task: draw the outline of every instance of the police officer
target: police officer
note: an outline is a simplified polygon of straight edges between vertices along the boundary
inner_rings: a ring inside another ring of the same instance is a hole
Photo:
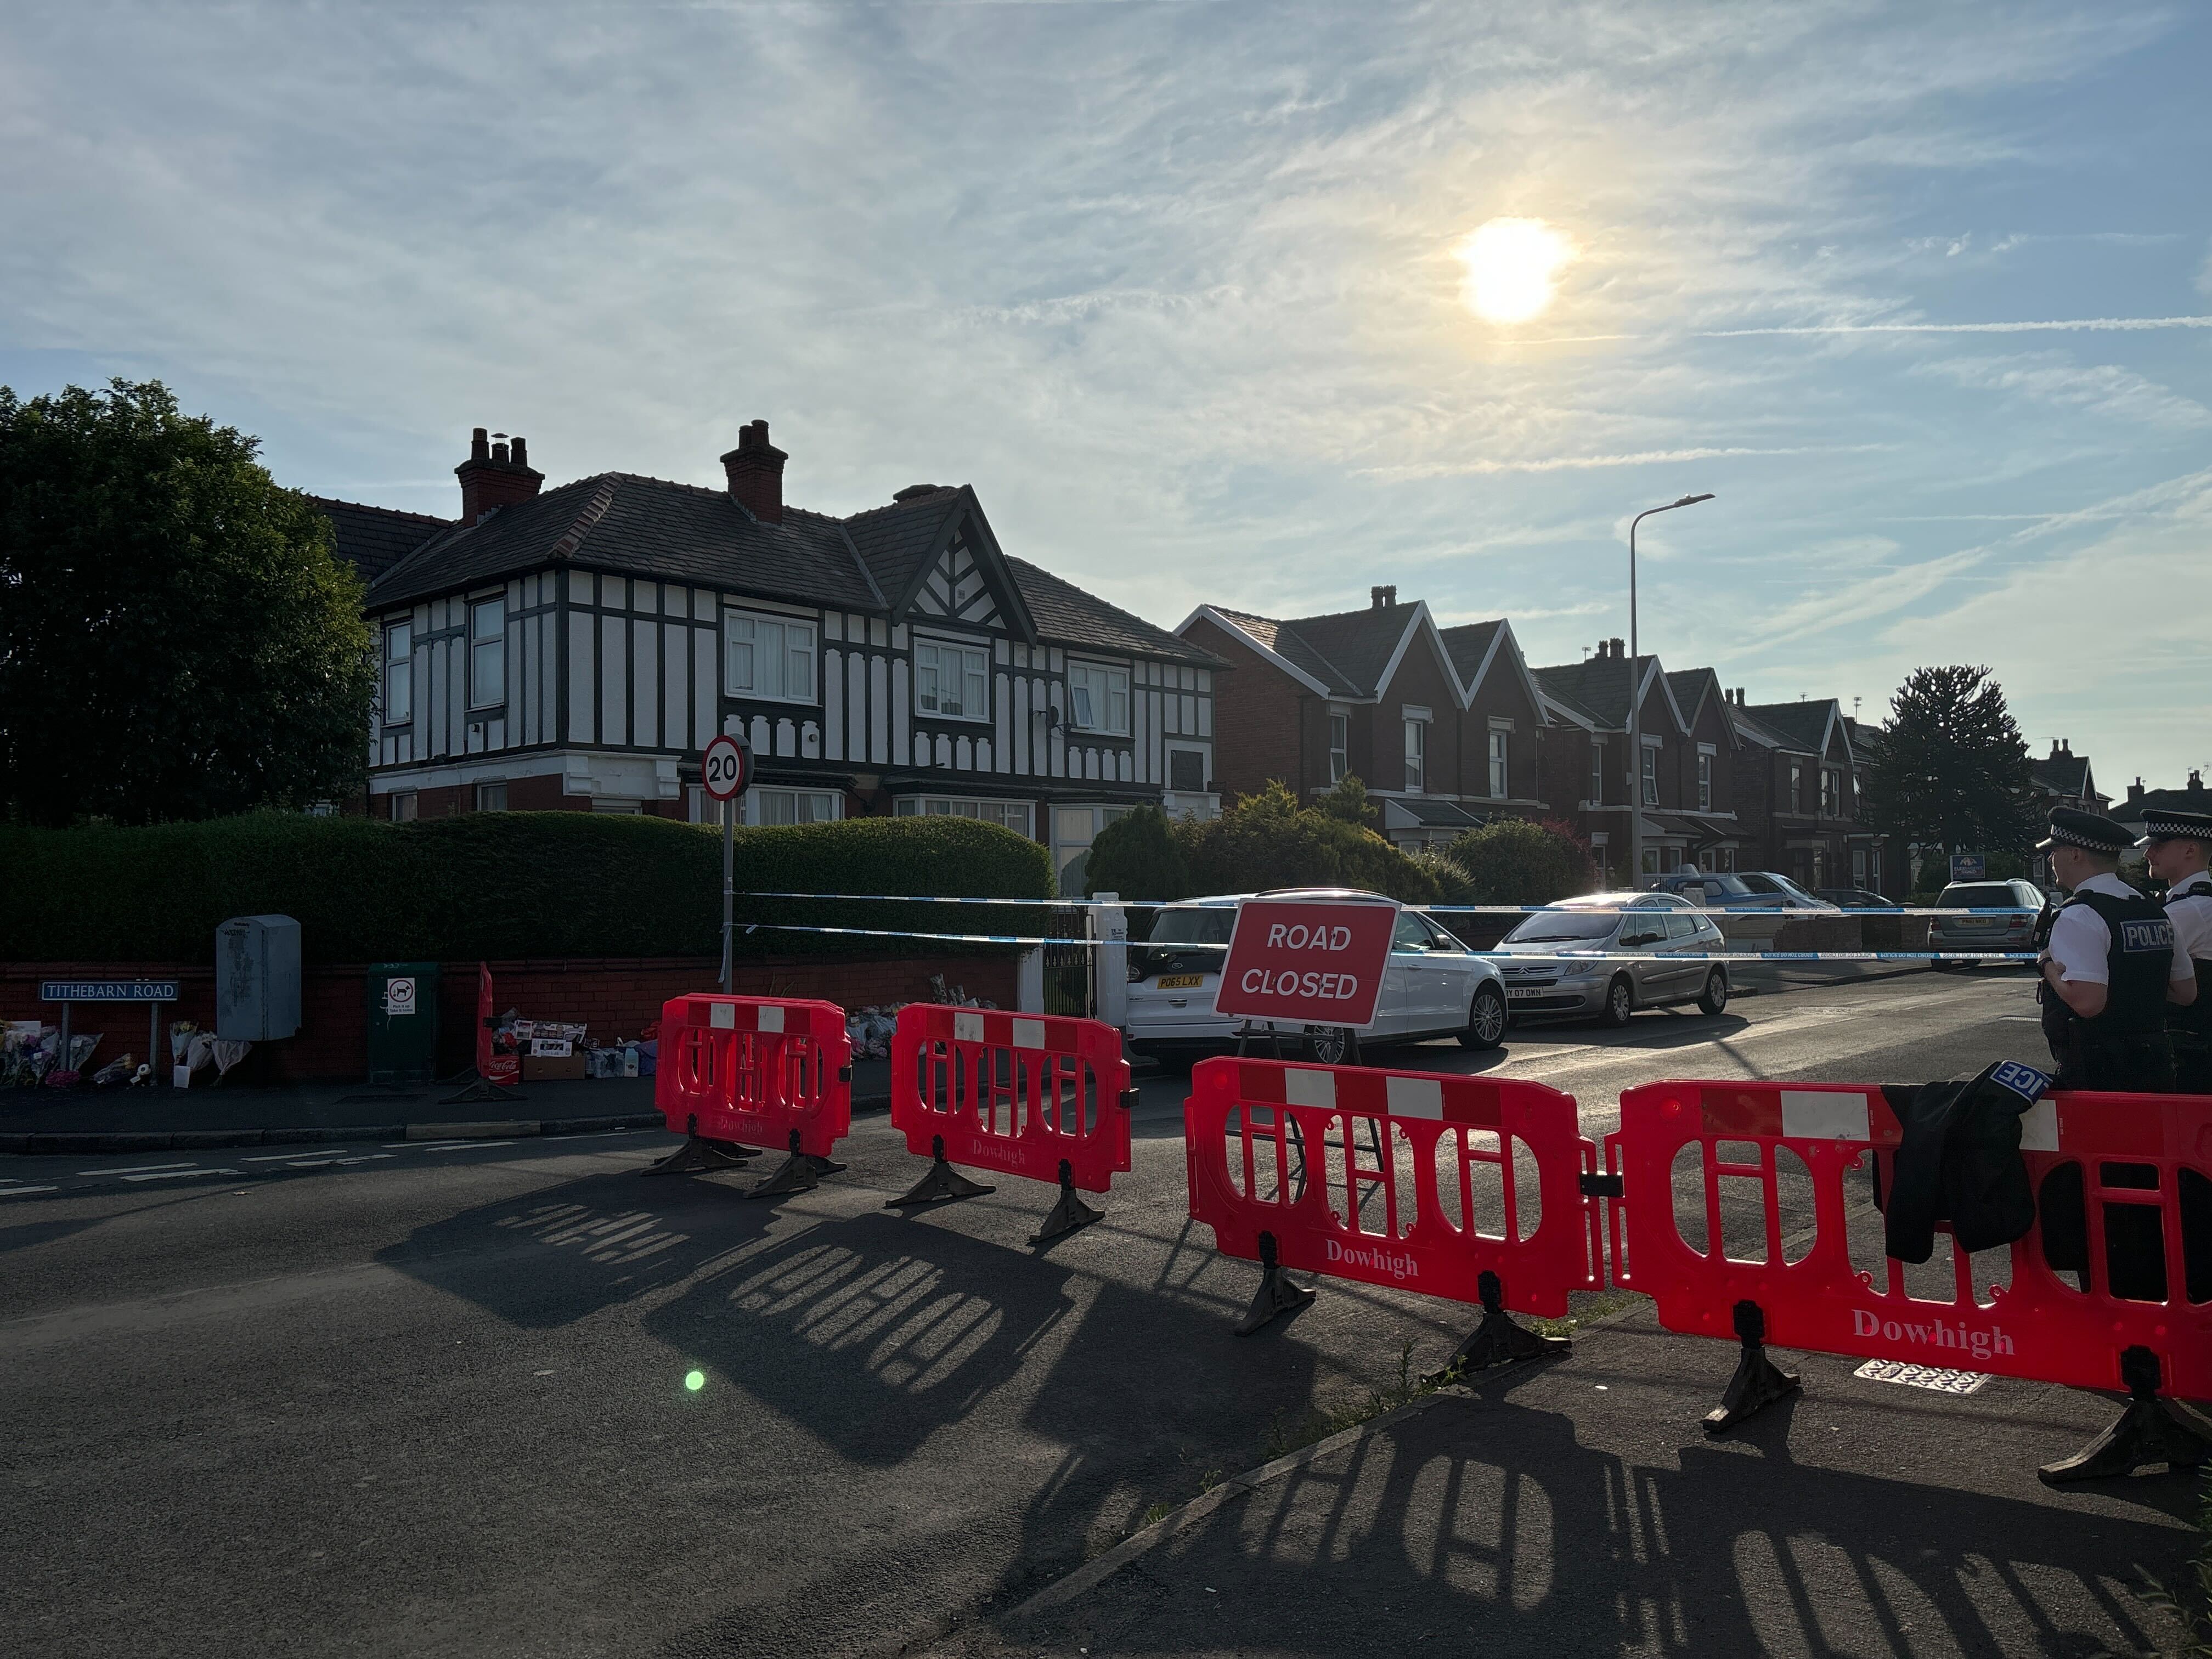
[[[2100,815],[2060,806],[2051,811],[2049,836],[2036,849],[2049,854],[2053,878],[2071,894],[2052,922],[2048,942],[2039,959],[2043,1030],[2058,1066],[2058,1089],[2160,1093],[2172,1087],[2172,1058],[2165,1025],[2167,1003],[2188,1006],[2197,1000],[2197,969],[2175,942],[2175,928],[2162,906],[2125,884],[2117,874],[2119,858],[2136,839],[2124,826]]]
[[[2194,1004],[2167,1006],[2166,1028],[2172,1051],[2178,1091],[2212,1095],[2212,874],[2208,874],[2208,854],[2212,854],[2212,814],[2155,809],[2146,813],[2144,847],[2149,871],[2169,884],[2165,905],[2175,932],[2177,949],[2191,958],[2197,990]]]

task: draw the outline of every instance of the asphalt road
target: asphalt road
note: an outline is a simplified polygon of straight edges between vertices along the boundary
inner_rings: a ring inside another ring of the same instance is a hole
[[[881,1207],[921,1172],[880,1115],[856,1122],[843,1173],[779,1204],[740,1201],[749,1176],[641,1181],[665,1138],[619,1135],[495,1146],[337,1146],[295,1156],[0,1159],[0,1392],[7,1428],[0,1450],[0,1622],[23,1651],[44,1654],[884,1654],[925,1644],[1125,1535],[1149,1508],[1259,1461],[1273,1426],[1395,1380],[1403,1343],[1415,1369],[1441,1364],[1468,1322],[1456,1306],[1334,1282],[1305,1316],[1248,1342],[1229,1334],[1255,1279],[1187,1222],[1179,1115],[1183,1079],[1158,1074],[1143,1083],[1134,1169],[1107,1201],[1108,1220],[1042,1252],[1025,1245],[1051,1194],[1010,1179],[993,1195],[908,1218]],[[1916,1080],[2039,1053],[2023,975],[1895,978],[1741,1002],[1725,1017],[1650,1014],[1619,1035],[1573,1027],[1517,1030],[1502,1057],[1437,1044],[1370,1059],[1535,1077],[1577,1094],[1587,1133],[1603,1133],[1619,1087],[1668,1076]]]

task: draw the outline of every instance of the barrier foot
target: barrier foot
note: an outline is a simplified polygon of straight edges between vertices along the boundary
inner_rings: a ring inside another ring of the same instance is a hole
[[[1104,1218],[1103,1211],[1091,1206],[1079,1199],[1073,1183],[1070,1161],[1062,1158],[1059,1164],[1060,1194],[1058,1200],[1042,1224],[1039,1231],[1028,1241],[1033,1246],[1044,1244]]]
[[[686,1120],[687,1139],[680,1148],[639,1172],[642,1175],[667,1175],[711,1171],[741,1167],[744,1160],[757,1155],[758,1150],[730,1141],[703,1136],[698,1133],[696,1114],[690,1114]]]
[[[1277,1244],[1273,1233],[1262,1231],[1258,1238],[1262,1277],[1252,1304],[1235,1332],[1241,1337],[1257,1332],[1279,1315],[1299,1311],[1316,1299],[1315,1291],[1300,1288],[1289,1279],[1279,1264]]]
[[[484,1102],[491,1103],[520,1101],[527,1097],[520,1089],[495,1083],[479,1074],[460,1091],[443,1100],[441,1103],[450,1104]]]
[[[1571,1352],[1572,1343],[1568,1338],[1546,1336],[1518,1325],[1502,1306],[1502,1284],[1496,1273],[1486,1270],[1479,1275],[1478,1290],[1484,1313],[1479,1327],[1460,1346],[1442,1370],[1423,1379],[1432,1385],[1477,1373]]]
[[[773,1173],[742,1195],[747,1199],[758,1199],[810,1190],[817,1187],[819,1176],[841,1171],[847,1166],[801,1151],[801,1133],[795,1128],[790,1132],[787,1158]]]
[[[1746,1299],[1734,1305],[1734,1327],[1742,1346],[1739,1363],[1724,1394],[1722,1404],[1704,1418],[1704,1430],[1709,1436],[1725,1432],[1775,1402],[1801,1389],[1801,1378],[1796,1374],[1784,1371],[1767,1358],[1764,1351],[1765,1322],[1763,1311],[1756,1303]]]
[[[945,1160],[943,1137],[933,1138],[933,1162],[929,1171],[907,1194],[885,1202],[884,1207],[897,1208],[968,1198],[994,1193],[996,1188],[972,1181],[957,1171]]]
[[[2139,1468],[2162,1463],[2172,1470],[2192,1469],[2212,1457],[2212,1422],[2185,1404],[2157,1395],[2162,1374],[2158,1355],[2146,1347],[2130,1346],[2121,1355],[2121,1377],[2129,1386],[2131,1400],[2118,1419],[2080,1452],[2039,1469],[2039,1480],[2051,1486],[2128,1475]]]

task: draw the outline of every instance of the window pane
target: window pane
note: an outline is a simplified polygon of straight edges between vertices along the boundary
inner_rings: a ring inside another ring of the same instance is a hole
[[[969,653],[963,712],[970,718],[980,718],[987,714],[988,707],[988,688],[982,658],[980,653]]]
[[[813,645],[811,631],[794,625],[788,631],[789,640],[786,696],[810,702],[813,696]]]
[[[1073,713],[1073,721],[1078,729],[1091,729],[1093,726],[1090,689],[1085,679],[1071,679],[1070,692]]]

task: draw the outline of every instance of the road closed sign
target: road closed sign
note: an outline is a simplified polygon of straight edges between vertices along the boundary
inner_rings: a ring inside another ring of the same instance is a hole
[[[1364,897],[1254,897],[1240,903],[1216,997],[1216,1012],[1225,1016],[1357,1028],[1372,1023],[1400,908],[1394,900]]]

